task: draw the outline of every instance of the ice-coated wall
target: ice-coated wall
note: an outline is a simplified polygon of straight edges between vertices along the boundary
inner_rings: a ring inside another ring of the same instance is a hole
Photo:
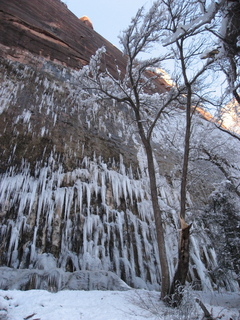
[[[24,279],[32,279],[30,287],[35,283],[38,288],[45,288],[45,270],[49,275],[50,283],[58,277],[64,278],[63,272],[71,273],[75,277],[82,277],[78,272],[83,272],[86,279],[91,271],[95,280],[98,274],[113,273],[131,286],[143,288],[159,289],[161,279],[154,221],[149,190],[146,157],[134,125],[126,108],[113,102],[95,101],[85,101],[81,94],[78,73],[44,64],[41,70],[4,61],[1,80],[0,119],[0,267],[22,270],[19,275],[31,270]],[[197,116],[193,128],[191,156],[189,172],[186,221],[193,224],[191,229],[190,262],[188,280],[204,289],[214,289],[218,280],[216,271],[221,270],[217,253],[218,244],[214,243],[214,232],[220,234],[223,229],[218,223],[218,214],[210,205],[209,197],[226,180],[233,190],[239,185],[239,167],[232,158],[231,150],[235,150],[235,156],[240,156],[234,141]],[[159,201],[163,213],[166,245],[171,278],[177,263],[177,251],[180,232],[178,215],[183,144],[184,115],[182,110],[177,110],[168,118],[164,119],[154,132],[153,141]],[[223,276],[222,286],[235,287],[236,274],[232,271]],[[236,204],[236,191],[231,191]],[[0,286],[7,287],[6,282],[0,282]],[[225,215],[225,209],[221,206],[220,211]],[[211,226],[207,215],[212,217]],[[65,288],[59,283],[56,288]]]
[[[55,258],[57,267],[70,272],[81,270],[95,271],[99,270],[112,271],[129,284],[135,287],[142,286],[158,287],[159,279],[159,266],[154,224],[149,196],[143,180],[130,178],[121,162],[118,169],[108,169],[106,164],[100,159],[91,160],[85,156],[81,167],[71,172],[65,172],[61,166],[57,170],[53,170],[56,165],[51,157],[45,167],[35,169],[34,176],[31,176],[27,163],[23,163],[20,172],[16,173],[12,167],[8,172],[1,176],[0,186],[2,221],[0,232],[2,248],[1,255],[1,264],[16,268],[47,268],[44,264],[49,262],[41,259],[43,253],[50,253]]]

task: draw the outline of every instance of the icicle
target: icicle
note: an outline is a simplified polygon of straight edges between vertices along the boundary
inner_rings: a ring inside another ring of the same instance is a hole
[[[105,207],[106,201],[106,183],[105,172],[101,172],[101,197],[102,203]]]
[[[211,291],[213,290],[212,285],[209,278],[207,276],[207,271],[200,257],[200,249],[194,237],[192,237],[191,240],[192,245],[192,249],[191,258],[192,258],[196,268],[198,274],[201,280],[202,288],[203,286],[203,291]]]
[[[123,157],[120,153],[120,175],[121,173],[124,177],[126,174],[126,169],[123,162]]]

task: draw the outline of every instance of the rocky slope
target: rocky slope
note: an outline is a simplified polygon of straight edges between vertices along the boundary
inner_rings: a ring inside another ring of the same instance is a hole
[[[40,1],[10,1],[2,0],[0,6],[1,21],[0,28],[1,71],[0,78],[0,149],[1,153],[0,166],[0,263],[5,276],[0,282],[1,288],[47,288],[54,290],[68,287],[69,272],[73,274],[75,289],[91,287],[91,277],[96,280],[96,272],[103,276],[104,288],[119,288],[123,285],[113,277],[112,271],[130,286],[159,289],[160,280],[159,259],[157,254],[155,229],[151,207],[145,158],[145,154],[126,106],[104,101],[87,103],[81,97],[81,86],[78,69],[87,64],[92,54],[104,44],[107,49],[106,65],[114,75],[116,60],[119,67],[124,71],[125,60],[120,51],[77,18],[58,0]],[[232,290],[236,289],[239,272],[238,252],[239,218],[239,193],[238,188],[240,152],[235,139],[217,129],[211,123],[196,115],[193,135],[188,200],[188,222],[193,222],[191,245],[191,263],[188,279],[201,288],[225,287]],[[175,267],[178,241],[178,223],[179,193],[184,121],[184,111],[179,109],[170,118],[166,118],[154,135],[155,157],[158,168],[159,201],[165,213],[168,255],[172,275]],[[7,269],[12,274],[12,268],[28,270],[19,272],[23,277],[13,282],[8,282]],[[158,90],[166,90],[164,79],[159,79]],[[116,283],[111,286],[108,281]]]

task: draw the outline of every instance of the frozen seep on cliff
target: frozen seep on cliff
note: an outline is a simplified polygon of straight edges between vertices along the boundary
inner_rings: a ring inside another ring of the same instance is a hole
[[[94,96],[91,102],[86,103],[82,94],[78,72],[43,61],[40,69],[2,59],[1,98],[0,140],[1,144],[0,210],[0,263],[3,276],[0,280],[0,288],[42,288],[52,290],[69,289],[127,289],[121,279],[131,287],[140,288],[159,289],[160,283],[159,261],[146,166],[145,153],[140,143],[135,126],[130,117],[126,106],[108,101],[97,101]],[[239,163],[240,157],[239,142],[226,133],[220,131],[211,123],[196,115],[194,119],[188,197],[187,222],[193,223],[191,238],[191,259],[188,279],[198,288],[213,289],[221,287],[230,290],[237,290],[239,278],[239,194],[238,186],[240,173]],[[179,109],[164,118],[154,134],[155,159],[158,170],[159,201],[165,216],[166,246],[173,276],[176,264],[179,229],[178,221],[181,160],[183,152],[184,111]]]

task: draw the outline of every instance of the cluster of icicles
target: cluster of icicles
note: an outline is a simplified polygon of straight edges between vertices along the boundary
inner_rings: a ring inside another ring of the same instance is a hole
[[[57,267],[71,272],[79,270],[103,270],[112,271],[129,284],[135,286],[143,286],[143,283],[156,286],[159,281],[159,267],[154,225],[151,207],[142,179],[133,179],[131,172],[127,172],[121,160],[117,168],[113,168],[116,164],[112,161],[110,169],[101,159],[90,160],[84,157],[81,168],[65,173],[61,165],[55,170],[56,162],[51,158],[44,167],[36,168],[34,175],[31,175],[29,166],[23,162],[21,170],[17,172],[12,168],[1,177],[0,201],[2,210],[1,241],[5,248],[5,262],[7,266],[17,268],[47,268],[47,266],[40,266],[42,253],[50,253],[54,257]]]
[[[126,170],[121,157],[119,164],[112,160],[107,164],[100,158],[91,160],[85,156],[80,167],[70,172],[66,172],[51,156],[45,166],[37,165],[34,172],[23,160],[22,167],[18,170],[11,168],[1,176],[0,191],[1,218],[2,222],[0,227],[1,255],[1,264],[12,268],[52,270],[57,269],[70,272],[85,271],[107,271],[112,272],[131,286],[139,288],[159,289],[160,279],[160,270],[155,228],[148,187],[147,178],[141,178],[140,172],[137,178],[133,176],[131,169]],[[175,210],[170,207],[170,203],[174,196],[174,190],[162,181],[159,200],[165,211],[166,235],[166,245],[171,277],[173,275],[176,264],[178,241],[177,215]],[[202,285],[209,289],[212,285],[200,256],[202,239],[192,238],[190,273],[193,280],[197,273]],[[213,251],[207,262],[216,265],[216,258]]]

